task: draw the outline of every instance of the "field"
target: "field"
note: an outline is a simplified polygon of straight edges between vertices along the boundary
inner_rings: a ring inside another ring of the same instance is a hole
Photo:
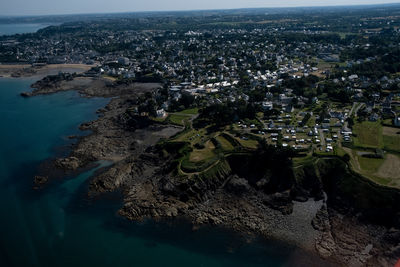
[[[217,140],[221,145],[223,150],[228,151],[233,150],[234,148],[233,146],[228,140],[221,136],[217,136],[216,138]]]
[[[384,149],[390,150],[391,151],[400,152],[400,130],[399,128],[387,127],[383,127],[383,139]]]
[[[399,173],[400,160],[399,156],[392,154],[386,154],[384,159],[376,158],[371,158],[363,157],[362,155],[366,151],[358,151],[352,150],[348,148],[342,148],[351,156],[351,165],[354,171],[358,172],[365,177],[379,184],[392,187],[400,188],[400,171]]]
[[[388,127],[383,127],[383,134],[389,136],[400,136],[400,128]]]
[[[391,127],[382,127],[380,122],[363,122],[355,124],[353,129],[356,136],[354,139],[354,145],[362,150],[369,150],[372,154],[374,148],[380,148],[387,151],[384,159],[374,158],[367,158],[360,155],[366,151],[346,150],[351,156],[351,164],[354,170],[379,184],[393,187],[400,188],[400,159],[397,153],[400,153],[400,138],[399,129]]]
[[[182,111],[175,114],[178,114],[193,115],[197,115],[198,113],[198,108],[193,108],[191,109],[184,110]]]
[[[201,141],[206,138],[205,135],[205,130],[203,129],[196,131],[198,130],[191,130],[187,131],[179,135],[174,139],[172,140],[177,141],[179,141],[188,142],[192,144],[194,144]]]
[[[382,148],[383,146],[382,131],[382,127],[379,122],[363,122],[361,123],[355,124],[353,129],[355,134],[356,134],[356,137],[354,137],[354,145],[359,147],[370,148]]]
[[[376,173],[385,160],[385,159],[368,158],[360,156],[358,156],[358,161],[362,170],[363,171],[367,173],[372,174]]]
[[[183,126],[185,125],[185,121],[189,120],[190,117],[186,115],[176,114],[170,114],[168,118],[169,122],[173,124]]]
[[[181,111],[182,112],[171,113],[168,117],[168,121],[173,124],[177,125],[184,126],[195,116],[198,114],[198,109],[196,108],[192,108],[194,109],[189,109]]]
[[[399,188],[400,188],[400,160],[399,156],[392,154],[388,154],[385,160],[378,170],[376,174],[381,177],[385,177],[391,181],[387,185]]]
[[[197,149],[193,150],[190,154],[189,160],[193,162],[197,162],[204,161],[210,159],[211,159],[216,156],[215,155],[214,151],[215,147],[211,141],[207,141],[204,149]]]
[[[258,146],[258,141],[250,139],[249,140],[245,140],[238,138],[237,139],[242,146],[246,148],[252,149],[256,149]]]
[[[384,148],[388,150],[395,151],[400,151],[400,136],[385,136],[384,134],[383,138]]]

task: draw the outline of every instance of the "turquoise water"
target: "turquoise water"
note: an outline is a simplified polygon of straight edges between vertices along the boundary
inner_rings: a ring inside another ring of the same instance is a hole
[[[38,24],[26,23],[22,23],[20,24],[0,24],[0,36],[3,35],[23,34],[24,33],[33,33],[42,28],[49,26],[50,25],[44,24]]]
[[[88,179],[95,170],[91,170],[76,177],[58,180],[39,192],[32,189],[32,179],[40,162],[58,153],[70,142],[66,136],[80,133],[77,126],[81,123],[96,118],[95,111],[107,103],[105,99],[88,99],[80,98],[77,93],[69,92],[23,99],[18,93],[27,90],[33,80],[25,79],[0,79],[0,215],[0,266],[281,266],[289,263],[295,250],[273,242],[255,242],[248,245],[231,233],[220,229],[207,228],[193,232],[188,224],[175,222],[163,223],[146,222],[133,223],[117,216],[116,212],[121,203],[119,197],[112,195],[96,200],[88,200],[86,196]],[[101,162],[103,167],[107,162]]]

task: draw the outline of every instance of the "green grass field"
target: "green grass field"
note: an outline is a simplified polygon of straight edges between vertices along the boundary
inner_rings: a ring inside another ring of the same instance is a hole
[[[185,120],[187,121],[190,117],[186,115],[176,114],[170,114],[168,118],[168,119],[172,124],[181,125],[179,126],[184,126],[185,124]]]
[[[180,112],[175,113],[177,114],[192,115],[197,115],[199,110],[197,109],[199,108],[194,108],[190,109],[187,109]]]
[[[361,169],[360,173],[371,180],[379,184],[383,185],[387,185],[392,181],[391,177],[382,177],[382,176],[378,174],[378,171],[382,165],[385,161],[385,159],[373,158],[368,158],[360,156],[357,155],[357,160]]]
[[[257,148],[259,143],[258,142],[258,141],[250,139],[249,140],[245,140],[238,138],[237,139],[243,147],[251,149],[255,149]]]
[[[223,150],[229,151],[234,149],[233,145],[226,139],[225,138],[221,136],[217,136],[216,138],[217,140],[221,145]]]
[[[383,148],[382,127],[380,123],[381,122],[361,122],[363,123],[358,123],[354,125],[353,129],[355,134],[357,135],[354,139],[354,145],[356,146],[368,148]]]
[[[193,109],[189,109],[174,113],[172,113],[168,116],[167,120],[171,123],[176,125],[185,126],[187,125],[189,120],[194,116],[198,114],[198,108],[191,108]]]
[[[383,138],[383,140],[384,148],[388,150],[400,152],[400,135],[398,136],[388,136],[384,135]],[[399,168],[400,170],[400,167]]]
[[[207,148],[207,147],[203,149],[197,149],[193,150],[190,154],[189,160],[192,162],[198,162],[205,161],[211,159],[215,157],[215,153],[214,153],[212,148]]]
[[[192,130],[194,129],[187,131],[182,134],[178,135],[174,140],[175,141],[190,142],[188,143],[194,144],[200,142],[202,138],[205,138],[205,131],[204,129],[198,130]]]
[[[361,157],[363,156],[358,156],[358,159],[361,169],[364,171],[372,174],[376,172],[383,163],[384,161],[384,159],[371,158]]]

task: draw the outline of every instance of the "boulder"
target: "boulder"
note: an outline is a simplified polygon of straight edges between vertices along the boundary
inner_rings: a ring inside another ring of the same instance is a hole
[[[234,175],[229,181],[226,185],[226,187],[227,191],[228,191],[235,194],[240,195],[246,192],[250,189],[250,187],[247,180],[243,178],[241,178],[236,175]]]

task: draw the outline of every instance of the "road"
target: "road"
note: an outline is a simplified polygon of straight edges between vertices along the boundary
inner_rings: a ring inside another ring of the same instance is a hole
[[[324,136],[323,129],[319,129],[320,139],[322,148],[324,145],[325,147],[325,140]]]
[[[347,118],[351,117],[353,113],[357,114],[357,112],[358,112],[360,108],[364,106],[364,103],[354,102],[352,107],[347,117],[345,117],[344,128],[344,129],[348,129],[348,125]]]

